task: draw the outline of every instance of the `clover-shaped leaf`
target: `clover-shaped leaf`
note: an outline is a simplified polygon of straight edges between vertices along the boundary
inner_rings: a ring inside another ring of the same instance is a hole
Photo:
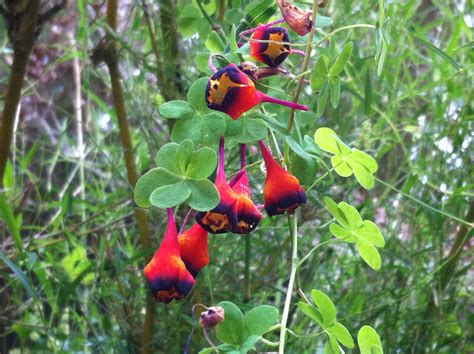
[[[358,343],[361,354],[383,354],[382,344],[379,336],[375,330],[371,326],[365,325],[359,330],[357,338]]]
[[[299,301],[298,306],[303,313],[304,313],[319,325],[324,330],[328,337],[328,341],[324,348],[324,353],[340,353],[341,351],[338,342],[348,348],[354,348],[354,342],[349,332],[341,323],[336,321],[337,317],[337,312],[335,306],[328,296],[321,291],[313,289],[311,293],[315,306]]]
[[[355,148],[350,148],[343,142],[342,142],[334,131],[328,128],[323,127],[318,129],[315,133],[314,138],[318,146],[323,150],[332,154],[331,163],[336,173],[343,177],[350,177],[353,173],[360,185],[366,189],[371,189],[374,185],[374,178],[373,174],[378,170],[377,162],[369,155]]]
[[[213,183],[207,179],[213,172],[217,164],[217,156],[214,150],[204,147],[194,151],[194,143],[190,140],[185,140],[179,144],[170,143],[163,146],[157,154],[156,160],[159,167],[151,170],[144,174],[138,181],[135,187],[135,201],[138,206],[146,208],[152,205],[161,208],[169,208],[185,202],[192,208],[199,211],[208,211],[217,205],[220,199],[219,194]]]
[[[175,100],[160,104],[159,111],[162,117],[168,119],[173,119],[186,118],[191,116],[195,114],[195,110],[191,104],[185,101],[179,100]]]
[[[377,248],[382,248],[386,245],[382,234],[376,224],[368,220],[363,220],[356,208],[344,202],[337,204],[330,198],[325,197],[324,201],[328,210],[336,218],[337,223],[332,223],[329,227],[330,232],[337,238],[349,243],[356,243],[359,253],[366,263],[372,268],[376,270],[380,269],[381,265],[381,258]]]

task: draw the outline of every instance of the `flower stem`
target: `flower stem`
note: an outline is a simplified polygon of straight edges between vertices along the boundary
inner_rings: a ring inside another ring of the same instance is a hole
[[[287,326],[288,318],[294,284],[297,269],[298,265],[297,250],[297,223],[296,214],[288,215],[289,228],[290,234],[292,241],[292,253],[291,266],[290,277],[287,290],[283,313],[281,322],[280,339],[279,354],[284,354]]]

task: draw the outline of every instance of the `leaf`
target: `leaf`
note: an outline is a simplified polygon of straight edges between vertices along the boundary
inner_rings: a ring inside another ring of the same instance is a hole
[[[364,188],[368,190],[372,189],[373,188],[375,183],[374,180],[374,176],[363,166],[359,164],[356,164],[351,161],[348,161],[348,164],[351,168],[359,184]]]
[[[3,193],[0,193],[0,217],[4,219],[12,236],[13,236],[13,240],[18,251],[18,252],[23,253],[23,243],[21,237],[20,229],[20,225],[15,218],[12,208],[10,203],[8,203]]]
[[[332,199],[328,197],[324,197],[324,201],[327,208],[340,224],[348,228],[349,224],[349,223],[346,217],[343,212],[339,209],[338,205]]]
[[[201,116],[198,116],[178,121],[174,126],[172,132],[172,137],[173,141],[180,142],[188,139],[192,140],[195,145],[199,145],[199,144],[208,146],[217,144],[219,137],[224,134],[226,127],[225,121],[221,114],[212,112]]]
[[[354,346],[354,342],[349,332],[346,328],[345,326],[338,322],[337,321],[334,325],[327,329],[327,332],[334,336],[335,339],[346,347],[349,348],[353,348]]]
[[[191,194],[191,190],[188,186],[184,181],[177,182],[179,183],[165,185],[157,188],[152,192],[149,198],[151,205],[155,206],[159,208],[171,208],[182,203],[188,199]]]
[[[31,298],[36,298],[39,296],[38,295],[35,290],[33,285],[22,270],[5,255],[1,249],[0,250],[0,258],[11,270],[21,283]]]
[[[252,350],[255,350],[255,346],[258,341],[263,337],[259,335],[251,335],[245,339],[240,347],[240,353],[243,354],[244,354]]]
[[[244,330],[244,317],[240,309],[236,305],[228,301],[224,301],[217,304],[224,309],[225,313],[225,317],[224,321],[217,326],[216,331],[216,336],[221,342],[238,346],[242,343],[242,337]]]
[[[304,302],[298,302],[297,306],[303,313],[314,321],[322,327],[323,327],[323,317],[320,311],[314,307]]]
[[[357,149],[353,148],[351,153],[350,156],[351,161],[355,163],[358,163],[363,166],[371,173],[375,173],[378,169],[378,165],[375,159],[371,156],[364,152]]]
[[[339,176],[344,177],[350,177],[353,173],[352,167],[348,164],[347,159],[348,161],[347,156],[341,155],[336,155],[331,157],[331,165],[333,166],[334,170]]]
[[[341,88],[340,78],[338,77],[329,77],[329,88],[331,103],[333,108],[337,108],[338,105],[340,100]]]
[[[348,222],[348,228],[352,230],[358,228],[362,226],[362,219],[359,213],[356,208],[352,206],[345,202],[342,202],[338,204],[338,206],[339,210],[343,213],[345,217]]]
[[[368,220],[363,221],[363,226],[358,229],[354,230],[354,232],[358,237],[363,238],[368,242],[376,247],[381,248],[385,247],[385,241],[382,234],[376,224]]]
[[[205,93],[208,82],[208,77],[204,77],[197,80],[192,84],[187,93],[187,98],[188,102],[192,105],[197,112],[202,113],[206,113],[212,111],[207,107],[207,103],[205,99]]]
[[[255,307],[245,313],[244,318],[244,324],[246,329],[245,336],[255,335],[260,336],[264,334],[269,328],[278,322],[279,317],[279,313],[278,309],[272,306],[266,305],[260,305],[262,306]]]
[[[333,223],[329,225],[329,229],[332,235],[346,242],[351,243],[355,243],[356,239],[352,234],[352,232],[334,223]]]
[[[176,152],[176,157],[180,173],[180,175],[184,175],[187,169],[188,164],[192,157],[193,156],[194,146],[193,142],[189,139],[188,139],[181,141]]]
[[[329,76],[339,76],[349,59],[352,54],[353,47],[353,43],[352,42],[348,42],[343,48],[341,52],[337,57],[333,65],[329,71]]]
[[[357,238],[357,246],[360,254],[362,258],[372,269],[376,270],[380,269],[382,263],[381,262],[381,258],[379,253],[375,247],[368,242],[362,238]]]
[[[318,15],[316,19],[316,28],[321,28],[330,26],[333,24],[333,20],[330,18],[326,16]]]
[[[228,126],[231,125],[234,133],[231,137],[232,140],[238,143],[244,144],[245,143],[252,143],[266,138],[268,131],[267,126],[262,119],[257,119],[245,117],[236,121],[237,123],[228,122]],[[240,128],[237,127],[240,125]]]
[[[215,186],[211,181],[206,179],[202,180],[187,180],[186,182],[191,191],[191,195],[186,203],[195,210],[200,211],[207,211],[212,209],[218,205],[220,200],[220,196]]]
[[[166,169],[176,174],[180,174],[179,169],[177,162],[176,154],[178,149],[179,144],[173,143],[168,143],[162,146],[158,152],[156,157],[156,161],[158,166]]]
[[[288,135],[284,137],[286,141],[291,150],[297,154],[300,157],[307,160],[312,160],[312,157],[305,151],[301,145],[299,145],[293,137],[289,135]]]
[[[214,31],[209,34],[205,43],[206,48],[211,52],[211,54],[223,53],[225,48],[225,46],[221,39],[217,33],[217,32]]]
[[[322,90],[323,86],[326,81],[328,77],[328,72],[329,60],[326,55],[319,56],[313,69],[311,73],[310,81],[310,85],[312,90],[318,92]]]
[[[211,175],[215,169],[217,164],[217,156],[216,152],[212,148],[204,147],[194,152],[190,160],[185,173],[186,176],[196,180],[205,179]]]
[[[319,290],[312,290],[311,294],[314,302],[320,311],[322,315],[323,319],[323,327],[325,328],[331,326],[335,322],[336,318],[336,313],[337,315],[336,309],[333,303],[326,294]]]
[[[173,173],[161,167],[159,167],[151,170],[146,173],[137,181],[134,192],[134,198],[135,202],[139,207],[146,208],[151,206],[150,199],[149,201],[150,196],[154,190],[162,186],[176,183],[180,181],[180,177]]]
[[[361,354],[379,354],[377,353],[383,354],[382,345],[379,335],[371,326],[365,325],[359,330],[358,334],[357,339]]]
[[[186,101],[178,100],[174,100],[176,101],[171,101],[164,103],[159,107],[159,111],[162,117],[170,119],[182,118],[186,118],[191,116],[195,114],[195,111],[192,105]]]
[[[323,351],[324,354],[340,354],[341,352],[341,350],[339,346],[337,341],[332,335],[328,334],[328,340],[325,344]]]
[[[323,151],[329,152],[333,154],[338,155],[342,153],[345,154],[350,153],[351,150],[342,142],[338,143],[339,139],[336,133],[331,129],[323,127],[316,130],[314,137],[316,143]]]
[[[416,35],[412,32],[407,32],[414,38],[417,40],[430,51],[434,54],[438,56],[446,61],[457,70],[461,70],[461,65],[458,64],[452,57],[442,50],[434,45],[430,42]]]

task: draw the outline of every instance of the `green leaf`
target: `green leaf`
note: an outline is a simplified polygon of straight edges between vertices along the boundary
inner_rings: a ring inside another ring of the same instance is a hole
[[[5,255],[1,249],[0,250],[0,258],[11,270],[21,283],[31,298],[36,298],[39,296],[38,295],[33,285],[22,270]]]
[[[336,318],[336,313],[337,315],[336,309],[333,303],[326,294],[321,291],[317,290],[312,290],[311,294],[314,301],[321,313],[323,318],[323,326],[326,328],[331,326],[335,322]]]
[[[298,302],[297,306],[303,313],[314,321],[322,327],[323,327],[323,317],[320,311],[314,307],[304,302]]]
[[[240,309],[236,305],[231,302],[224,301],[217,304],[224,309],[225,313],[225,317],[224,321],[217,326],[216,332],[216,336],[221,342],[238,346],[242,343],[242,338],[244,330],[244,317]]]
[[[337,341],[332,335],[328,334],[328,340],[325,344],[323,351],[324,354],[340,354],[341,352],[341,350],[339,346]]]
[[[260,335],[251,335],[245,339],[240,347],[240,354],[244,354],[247,353],[252,350],[255,350],[255,347],[256,343],[263,337]]]
[[[333,20],[330,18],[326,16],[318,15],[316,19],[316,28],[321,28],[330,26],[333,24]]]
[[[452,57],[442,50],[434,45],[430,42],[416,35],[412,32],[408,32],[409,34],[417,40],[431,52],[437,56],[438,56],[446,61],[457,70],[461,69],[461,67]]]
[[[335,339],[343,345],[348,348],[353,348],[354,346],[354,342],[349,332],[346,328],[345,326],[338,322],[335,322],[334,325],[327,329],[327,332],[334,336]]]
[[[12,236],[13,236],[13,240],[18,251],[18,252],[23,253],[23,243],[21,237],[20,229],[20,225],[14,215],[11,207],[12,205],[8,203],[3,192],[0,195],[0,217],[4,219]]]
[[[186,118],[191,116],[195,114],[195,111],[192,105],[186,101],[178,100],[174,100],[176,101],[171,101],[164,103],[159,107],[159,111],[162,117],[170,119],[181,118]]]
[[[187,93],[187,99],[189,103],[193,106],[195,110],[201,113],[206,113],[212,111],[207,107],[207,103],[205,99],[205,93],[208,82],[208,77],[204,77],[197,80],[192,84]]]
[[[165,185],[157,188],[151,193],[150,198],[150,204],[159,208],[171,208],[182,203],[188,199],[191,194],[191,190],[188,186],[184,181],[177,182],[179,183]]]
[[[360,254],[362,258],[372,269],[376,270],[380,269],[381,265],[382,264],[380,255],[376,248],[368,242],[362,238],[357,238],[357,246]]]
[[[328,72],[329,60],[326,55],[319,56],[313,69],[311,73],[310,81],[310,85],[312,90],[318,92],[322,90],[323,86],[326,81],[328,77]]]
[[[151,170],[144,174],[137,182],[134,193],[134,197],[136,204],[140,207],[146,208],[151,206],[150,200],[150,196],[154,190],[160,187],[165,185],[174,184],[180,181],[181,179],[179,176],[161,167],[159,167]]]
[[[346,217],[343,212],[339,209],[338,205],[332,199],[328,197],[324,197],[324,201],[327,208],[330,212],[342,226],[347,227],[349,226],[349,223]]]
[[[211,54],[223,53],[225,46],[221,39],[217,33],[217,32],[214,31],[209,34],[205,43],[206,48],[211,52]]]
[[[187,139],[182,141],[179,145],[176,153],[176,157],[181,176],[182,175],[184,175],[187,169],[188,164],[192,157],[193,156],[194,146],[193,142],[189,139]]]
[[[354,229],[358,228],[362,226],[362,219],[359,213],[356,208],[352,206],[345,202],[340,202],[338,205],[339,210],[343,213],[345,217],[348,222],[348,228],[350,229]]]
[[[356,164],[351,161],[348,161],[348,164],[351,168],[359,184],[364,188],[368,190],[372,189],[373,188],[375,183],[373,174],[372,174],[363,166],[359,164]]]
[[[376,247],[381,248],[385,247],[385,241],[382,234],[376,224],[368,220],[363,221],[363,226],[353,231],[358,237],[363,238],[368,242]]]
[[[186,203],[195,210],[200,211],[206,211],[211,210],[216,207],[219,203],[220,199],[220,195],[215,186],[211,181],[206,179],[202,180],[187,180],[186,182],[188,186],[191,191],[191,195]]]
[[[365,167],[372,174],[378,171],[378,165],[375,159],[371,156],[364,152],[357,149],[353,148],[351,153],[350,155],[350,159],[353,163],[357,163]]]
[[[194,152],[190,160],[186,170],[186,176],[196,180],[205,179],[211,175],[215,169],[217,164],[217,156],[216,152],[212,148],[204,147]]]
[[[339,76],[349,59],[352,54],[353,47],[353,43],[352,42],[348,42],[344,47],[341,52],[337,57],[333,65],[329,71],[329,76]]]
[[[262,306],[255,307],[245,313],[244,318],[244,322],[246,330],[245,336],[255,335],[260,336],[264,334],[269,328],[278,322],[279,317],[279,313],[278,309],[272,306],[268,305],[260,305]]]
[[[356,240],[355,236],[353,236],[352,232],[334,223],[333,223],[329,225],[329,229],[332,235],[346,242],[350,243],[354,243]]]
[[[218,112],[212,112],[203,115],[181,120],[178,121],[174,126],[172,132],[172,139],[177,142],[180,142],[187,139],[192,140],[195,145],[201,144],[202,145],[211,146],[217,144],[220,136],[224,135],[226,124],[223,113]]]
[[[359,330],[357,338],[358,343],[361,354],[383,354],[382,345],[379,335],[371,326],[365,325]]]
[[[352,175],[353,171],[351,167],[348,163],[347,160],[347,156],[341,155],[336,155],[331,157],[331,165],[333,166],[334,170],[339,176],[344,177],[348,177]]]
[[[228,122],[232,127],[231,129],[235,132],[239,132],[236,134],[231,136],[231,139],[236,142],[241,144],[248,143],[252,143],[266,138],[268,131],[266,123],[261,119],[257,119],[246,117],[233,122],[237,123]],[[236,127],[240,124],[240,129]]]
[[[179,174],[179,167],[178,167],[176,155],[179,145],[175,143],[168,143],[163,145],[158,152],[156,157],[156,161],[158,166],[166,169],[176,174]]]
[[[326,81],[323,86],[320,92],[318,97],[317,108],[317,116],[319,117],[324,113],[329,95],[329,85],[327,81]]]
[[[331,103],[333,108],[337,108],[338,105],[340,100],[341,89],[340,78],[338,77],[329,77],[329,88]]]
[[[323,127],[316,130],[314,137],[316,144],[323,150],[331,153],[337,155],[343,154],[347,154],[351,152],[350,148],[340,141],[336,133],[331,129]]]

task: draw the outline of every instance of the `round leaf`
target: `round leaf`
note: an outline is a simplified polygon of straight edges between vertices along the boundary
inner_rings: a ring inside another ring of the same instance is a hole
[[[382,344],[379,336],[375,330],[371,326],[365,325],[359,330],[358,334],[357,339],[361,354],[383,353],[382,348]]]
[[[352,234],[352,232],[346,229],[345,229],[338,225],[334,223],[331,223],[329,227],[330,232],[337,238],[349,243],[353,243],[357,240],[356,239]]]
[[[266,305],[262,305],[257,307],[253,308],[246,313],[244,317],[244,323],[246,330],[246,336],[255,335],[259,336],[264,334],[270,327],[278,322],[279,317],[279,313],[278,309],[272,306]]]
[[[354,231],[358,237],[362,237],[363,238],[376,247],[383,248],[385,245],[385,241],[382,234],[376,224],[369,220],[365,220],[362,227]]]
[[[204,147],[194,152],[192,157],[187,167],[186,172],[186,176],[197,180],[201,179],[205,179],[210,176],[215,169],[217,164],[217,156],[216,152],[212,149]]]
[[[158,152],[156,157],[156,161],[158,165],[158,167],[162,167],[174,173],[179,174],[179,170],[176,157],[176,153],[178,148],[178,144],[174,143],[168,143],[163,145]]]
[[[380,255],[376,248],[372,245],[363,239],[361,238],[357,238],[357,246],[360,254],[363,259],[372,269],[376,270],[380,269],[381,265],[382,264]]]
[[[191,116],[196,113],[193,107],[190,103],[180,100],[174,100],[176,101],[171,101],[164,103],[159,107],[159,111],[162,117],[171,119],[176,118],[186,118]]]
[[[177,160],[180,171],[181,174],[184,175],[187,169],[188,164],[191,159],[193,155],[194,149],[194,145],[192,141],[188,139],[182,141],[179,145],[177,150],[176,155]]]
[[[195,81],[188,90],[187,97],[188,102],[193,106],[196,111],[203,113],[209,112],[211,110],[207,107],[207,103],[205,99],[205,93],[208,82],[208,78],[206,76]]]
[[[134,199],[137,205],[140,207],[146,208],[151,206],[150,200],[150,196],[154,190],[160,187],[165,185],[174,184],[180,181],[180,177],[165,169],[161,167],[159,167],[151,170],[146,173],[137,181],[134,192]]]
[[[238,346],[242,343],[244,328],[244,317],[240,309],[236,305],[231,302],[224,301],[217,304],[224,309],[225,313],[224,317],[224,321],[217,326],[216,335],[219,340],[224,343],[230,344],[234,344]]]
[[[180,181],[180,182],[173,184],[166,185],[158,188],[153,191],[150,196],[150,203],[155,206],[161,208],[171,208],[182,203],[188,199],[191,194],[191,191],[184,181]]]
[[[203,180],[187,180],[186,182],[188,186],[191,190],[191,195],[187,203],[192,208],[198,211],[207,211],[212,209],[216,207],[219,203],[220,199],[220,195],[215,186],[211,181],[205,179]]]

